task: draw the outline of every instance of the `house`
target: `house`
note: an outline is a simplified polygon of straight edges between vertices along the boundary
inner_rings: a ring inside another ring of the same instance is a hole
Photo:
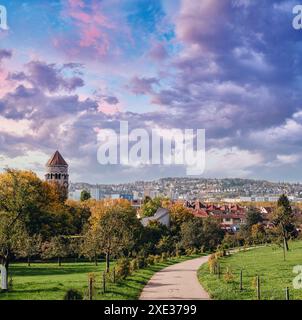
[[[149,223],[151,221],[156,221],[164,225],[169,228],[170,226],[170,214],[168,210],[164,208],[159,208],[154,215],[155,216],[143,218],[141,221],[142,225],[146,227]]]
[[[237,204],[224,204],[220,205],[210,204],[203,204],[199,200],[195,201],[186,201],[183,206],[187,207],[195,217],[204,218],[211,217],[219,221],[221,228],[224,230],[233,232],[239,230],[241,225],[245,223],[246,212],[246,208],[241,206]]]

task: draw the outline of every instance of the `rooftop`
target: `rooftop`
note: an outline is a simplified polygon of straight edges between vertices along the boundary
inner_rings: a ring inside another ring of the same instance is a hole
[[[47,163],[47,166],[68,166],[67,162],[66,162],[62,156],[59,151],[56,151],[52,156]]]

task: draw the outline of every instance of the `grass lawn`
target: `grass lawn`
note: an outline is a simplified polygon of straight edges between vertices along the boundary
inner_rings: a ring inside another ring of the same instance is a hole
[[[203,286],[210,294],[213,299],[224,300],[252,300],[257,299],[255,285],[255,276],[260,275],[261,300],[285,300],[285,288],[288,287],[290,291],[290,300],[298,300],[302,299],[302,289],[298,290],[293,288],[293,279],[298,275],[293,273],[293,267],[297,265],[302,265],[302,242],[298,241],[289,243],[290,250],[287,254],[286,261],[283,261],[283,252],[282,248],[275,246],[268,246],[245,251],[241,251],[232,255],[219,259],[222,273],[226,273],[228,268],[235,278],[230,282],[226,281],[223,274],[219,280],[217,275],[214,275],[209,272],[208,264],[203,265],[199,270],[198,275],[199,279]],[[240,281],[240,270],[243,270],[243,290],[239,291]]]
[[[108,284],[107,293],[101,293],[102,289],[102,275],[105,268],[105,263],[103,262],[96,266],[92,263],[63,263],[61,267],[54,263],[33,263],[30,268],[25,264],[21,263],[11,264],[10,269],[13,279],[13,291],[6,293],[0,293],[0,300],[62,300],[64,295],[68,289],[72,288],[81,291],[84,295],[87,293],[88,273],[94,273],[96,282],[95,299],[102,300],[134,300],[138,298],[143,288],[154,273],[169,265],[173,264],[197,257],[196,255],[189,257],[182,257],[169,260],[166,262],[157,264],[144,269],[138,270],[126,279],[115,284]]]

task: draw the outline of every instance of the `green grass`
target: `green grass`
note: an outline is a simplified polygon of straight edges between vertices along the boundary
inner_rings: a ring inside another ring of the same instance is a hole
[[[285,300],[285,288],[288,287],[290,291],[290,300],[298,300],[302,299],[302,289],[298,290],[293,288],[293,279],[298,275],[293,273],[293,267],[297,265],[302,265],[302,242],[290,242],[290,250],[287,254],[286,261],[283,261],[283,252],[282,248],[275,246],[268,246],[239,252],[229,256],[219,259],[222,272],[224,274],[228,268],[234,276],[234,280],[228,283],[225,279],[223,274],[219,280],[217,275],[214,275],[209,272],[208,264],[204,264],[199,270],[198,275],[200,281],[203,286],[209,293],[213,299],[222,300],[253,300],[257,299],[255,286],[254,285],[256,275],[260,275],[261,293],[261,299],[266,300]],[[239,291],[240,281],[240,270],[243,270],[243,290]]]
[[[109,283],[105,294],[101,293],[102,289],[102,275],[105,268],[105,263],[103,262],[96,266],[92,263],[63,263],[61,267],[54,263],[34,263],[29,267],[25,264],[21,263],[11,264],[10,271],[13,281],[13,287],[11,291],[7,293],[0,293],[0,300],[62,300],[67,290],[71,288],[79,290],[85,295],[87,294],[88,274],[93,272],[95,275],[96,287],[94,299],[103,300],[134,300],[138,298],[143,288],[155,272],[159,271],[165,267],[189,259],[197,257],[195,255],[190,257],[182,257],[169,260],[166,262],[157,264],[144,269],[138,270],[126,279],[115,284]]]

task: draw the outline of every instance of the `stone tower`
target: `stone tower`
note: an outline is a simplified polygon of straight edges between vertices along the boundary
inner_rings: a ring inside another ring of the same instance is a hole
[[[68,193],[69,181],[68,169],[68,165],[67,163],[59,152],[60,151],[56,151],[46,164],[47,172],[45,176],[46,181],[49,182],[53,182],[66,189],[66,194]]]

